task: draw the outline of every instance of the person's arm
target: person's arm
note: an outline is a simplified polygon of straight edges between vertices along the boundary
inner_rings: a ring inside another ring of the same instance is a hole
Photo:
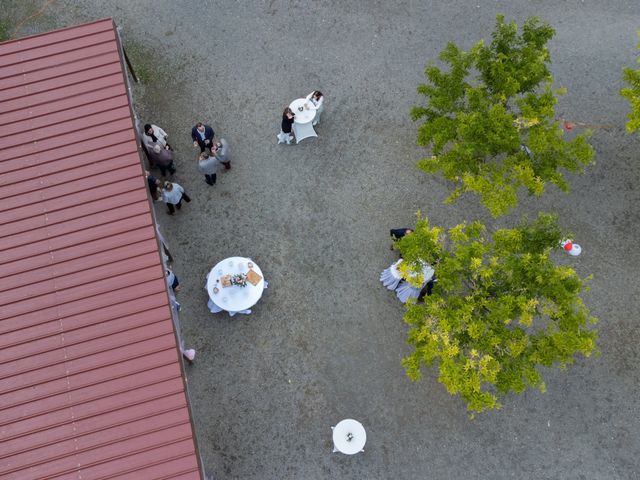
[[[193,127],[191,132],[192,140],[197,143],[197,131],[195,127]]]
[[[156,125],[157,131],[157,132],[156,136],[165,138],[165,140],[168,136],[165,131],[161,128],[157,126]]]
[[[214,133],[214,129],[213,131],[212,127],[208,127],[208,129],[207,133],[211,132],[210,133],[210,135],[206,135],[206,139],[209,140],[210,143],[213,143]]]

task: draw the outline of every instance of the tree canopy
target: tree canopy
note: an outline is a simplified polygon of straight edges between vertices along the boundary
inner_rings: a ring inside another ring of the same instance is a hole
[[[627,115],[628,121],[626,124],[626,128],[628,132],[636,132],[640,127],[640,69],[634,69],[627,67],[623,69],[623,78],[629,86],[620,90],[620,94],[630,102],[631,110]],[[640,40],[636,47],[640,49]],[[640,65],[640,56],[636,61]],[[637,33],[640,39],[640,32]]]
[[[432,295],[425,297],[424,303],[409,303],[404,319],[410,326],[408,342],[415,347],[414,352],[402,361],[408,376],[413,380],[421,379],[421,367],[437,364],[440,381],[452,395],[460,395],[472,413],[501,407],[500,399],[510,392],[521,393],[527,388],[545,389],[540,367],[564,367],[573,362],[577,353],[588,356],[596,349],[597,333],[587,327],[595,322],[579,295],[586,289],[586,279],[581,279],[571,267],[555,265],[549,256],[565,236],[558,228],[556,215],[541,214],[531,223],[525,217],[515,229],[499,229],[490,235],[481,223],[460,224],[446,232],[441,228],[431,226],[427,218],[419,218],[413,234],[404,237],[397,243],[405,264],[419,272],[424,261],[434,266],[437,278]]]
[[[555,120],[556,96],[565,92],[552,90],[552,76],[548,68],[550,57],[546,44],[554,36],[554,29],[534,17],[526,20],[520,33],[515,22],[506,23],[500,14],[489,46],[481,40],[467,52],[450,42],[438,57],[448,68],[444,70],[429,64],[424,71],[429,82],[418,86],[418,92],[428,98],[426,106],[415,106],[411,111],[412,119],[424,121],[419,127],[417,144],[430,148],[432,156],[419,161],[418,167],[429,173],[440,173],[457,187],[446,201],[453,202],[465,191],[479,195],[481,202],[495,216],[503,215],[517,205],[517,191],[524,186],[529,194],[541,195],[549,182],[566,192],[570,188],[561,171],[580,172],[593,160],[593,150],[587,141],[590,133],[586,132],[566,141],[560,122]]]

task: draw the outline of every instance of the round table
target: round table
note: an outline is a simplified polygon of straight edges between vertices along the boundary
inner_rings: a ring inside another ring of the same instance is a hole
[[[313,127],[312,122],[316,115],[316,109],[305,109],[304,106],[308,101],[304,98],[300,98],[292,101],[289,107],[295,114],[294,121],[292,128],[294,132],[297,144],[305,138],[314,137],[318,137]],[[298,109],[302,107],[302,112]]]
[[[433,268],[429,264],[422,262],[423,270],[422,272],[424,277],[423,281],[423,285],[433,278],[435,272]],[[397,268],[402,261],[401,258],[399,261],[391,265],[389,268],[390,271],[393,276],[399,278],[403,278],[401,273]],[[418,276],[412,273],[411,277],[414,279]]]
[[[260,268],[255,262],[247,258],[241,257],[230,257],[221,261],[213,267],[208,276],[207,281],[207,291],[210,298],[216,305],[224,310],[232,312],[238,312],[248,309],[257,303],[263,293],[264,287],[264,277]],[[263,277],[256,286],[248,282],[245,287],[236,286],[222,287],[219,279],[224,275],[230,275],[242,273],[246,274],[249,270],[248,263],[253,263],[252,270]],[[218,292],[214,294],[214,287],[218,287]]]
[[[299,98],[293,101],[292,101],[289,107],[295,115],[294,119],[294,123],[299,124],[306,124],[312,122],[315,117],[316,113],[316,109],[305,109],[304,106],[307,101],[305,98]],[[299,107],[303,107],[303,111],[299,111]]]
[[[333,429],[333,442],[336,450],[348,455],[352,455],[362,451],[366,442],[366,432],[362,424],[355,420],[351,419],[346,419],[339,422]]]

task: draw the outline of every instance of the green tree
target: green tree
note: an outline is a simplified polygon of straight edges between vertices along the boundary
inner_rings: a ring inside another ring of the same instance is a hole
[[[552,77],[547,67],[550,60],[546,45],[555,31],[537,18],[530,18],[524,24],[520,33],[515,22],[505,23],[503,16],[499,15],[490,46],[479,40],[468,53],[450,42],[438,57],[449,67],[445,71],[430,64],[424,70],[429,83],[419,85],[418,92],[428,98],[426,106],[416,106],[410,111],[414,121],[424,120],[419,127],[417,143],[430,149],[432,156],[419,161],[418,167],[428,173],[440,173],[456,186],[446,202],[454,202],[463,192],[473,192],[479,196],[483,205],[496,217],[504,214],[517,205],[517,192],[522,185],[532,195],[541,195],[549,182],[564,191],[570,189],[561,171],[580,172],[593,160],[593,150],[587,141],[590,133],[586,132],[569,141],[563,138],[564,133],[559,121],[554,120],[557,96],[564,90],[552,91]],[[476,73],[470,80],[470,72]]]
[[[630,102],[631,110],[628,115],[628,121],[626,124],[627,131],[631,133],[637,131],[640,127],[640,69],[635,70],[626,66],[623,71],[623,78],[629,87],[621,89],[620,94]],[[636,62],[640,65],[640,56]],[[637,46],[640,50],[640,41]],[[640,39],[640,32],[637,33]]]
[[[401,239],[397,244],[406,264],[413,271],[420,271],[422,261],[434,266],[437,278],[432,295],[425,297],[424,303],[408,303],[405,320],[411,326],[407,339],[416,349],[402,362],[410,379],[420,380],[422,367],[438,364],[439,380],[452,395],[460,395],[472,413],[501,407],[500,400],[509,392],[521,393],[527,388],[545,389],[540,367],[565,367],[573,362],[577,353],[588,356],[596,349],[597,332],[587,327],[597,321],[590,314],[579,295],[586,289],[586,279],[581,279],[571,267],[555,265],[549,256],[565,236],[558,228],[556,215],[540,214],[533,223],[524,218],[517,228],[496,230],[490,237],[481,223],[461,224],[449,230],[447,235],[440,227],[431,227],[427,219],[419,217],[414,233]]]

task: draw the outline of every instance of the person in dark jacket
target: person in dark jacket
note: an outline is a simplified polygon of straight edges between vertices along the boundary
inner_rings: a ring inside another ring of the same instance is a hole
[[[390,229],[390,235],[393,242],[390,246],[390,250],[394,250],[394,243],[396,242],[405,236],[408,235],[413,232],[413,230],[409,228],[398,228],[394,229]],[[400,255],[400,258],[402,258],[402,255]]]
[[[292,127],[294,122],[295,116],[294,112],[288,107],[284,109],[282,118],[281,127],[281,132],[278,136],[279,142],[277,143],[283,143],[290,144],[293,138],[292,133]]]
[[[194,144],[194,148],[200,147],[200,151],[204,152],[206,148],[211,148],[213,143],[214,131],[211,127],[200,122],[198,122],[192,129],[191,134]]]
[[[398,228],[394,229],[390,229],[390,235],[392,238],[392,240],[396,241],[413,232],[413,230],[409,228]]]
[[[173,151],[168,149],[163,149],[159,144],[155,144],[151,150],[149,150],[149,155],[150,163],[156,166],[160,169],[162,176],[166,176],[167,169],[172,176],[176,171],[174,164],[173,155]]]
[[[148,186],[151,196],[154,201],[159,199],[160,197],[159,187],[163,184],[158,180],[147,171],[145,171],[146,178]]]

